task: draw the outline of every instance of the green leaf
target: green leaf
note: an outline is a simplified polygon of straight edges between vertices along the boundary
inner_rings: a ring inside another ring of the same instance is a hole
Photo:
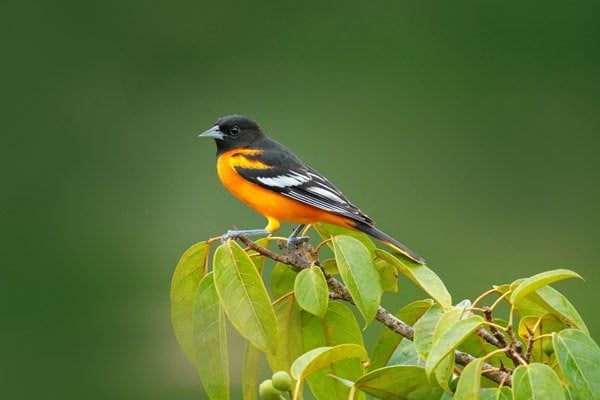
[[[313,348],[320,347],[334,346],[345,343],[352,343],[363,346],[363,340],[362,333],[353,312],[342,301],[332,301],[324,318],[319,318],[311,314],[302,312],[302,332],[304,340],[304,347],[305,351]]]
[[[465,352],[470,354],[476,358],[486,356],[493,351],[497,350],[497,347],[490,344],[478,335],[474,334],[468,337],[459,346],[457,350]],[[512,365],[512,360],[506,356],[506,353],[502,352],[486,358],[486,362],[496,366],[505,365]],[[495,318],[492,320],[496,325],[504,326],[508,325],[507,321]]]
[[[479,400],[513,400],[513,395],[511,389],[505,386],[499,388],[485,388],[480,390]]]
[[[433,336],[434,330],[443,313],[441,305],[438,303],[433,304],[414,325],[414,339],[415,347],[420,356],[426,359],[428,356],[433,343]]]
[[[242,386],[243,400],[257,400],[259,380],[258,374],[260,358],[260,351],[249,342],[247,340],[245,344],[242,369]]]
[[[456,323],[462,319],[464,315],[468,315],[464,307],[457,307],[449,310],[443,313],[438,321],[435,326],[433,333],[432,340],[434,343],[446,332],[453,327]]]
[[[548,313],[552,313],[556,315],[570,327],[579,329],[589,334],[589,332],[583,320],[573,305],[559,292],[555,289],[549,286],[544,286],[530,293],[515,304],[515,313],[521,317],[528,316],[542,316]],[[509,285],[502,285],[497,287],[498,291],[502,294],[509,290]],[[514,282],[525,281],[522,279]]]
[[[295,359],[303,353],[302,322],[302,311],[295,301],[293,291],[273,302],[274,311],[277,318],[279,337],[279,347],[274,355],[267,353],[267,359],[270,366],[273,371],[278,371],[280,370],[289,371],[291,365]]]
[[[297,380],[293,399],[297,399],[304,380],[314,373],[330,365],[349,359],[357,359],[362,362],[367,360],[368,356],[366,351],[363,346],[352,344],[343,344],[333,347],[322,347],[311,350],[305,353],[295,360],[291,368],[291,374],[293,378]],[[315,393],[317,398],[322,399],[328,399],[337,397],[341,392],[324,391],[326,397],[318,396],[319,392]],[[336,383],[339,388],[345,386],[338,380],[328,379]],[[343,397],[346,397],[344,393]]]
[[[271,281],[270,285],[274,298],[277,299],[293,291],[296,277],[298,275],[298,271],[294,268],[285,264],[278,262],[273,268],[271,276]]]
[[[354,381],[342,378],[332,374],[328,374],[330,377],[340,382],[349,388],[352,388],[354,385]],[[353,398],[352,400],[354,400]]]
[[[444,309],[449,309],[452,305],[452,299],[443,282],[433,271],[426,266],[414,262],[404,257],[398,258],[391,254],[381,249],[376,249],[375,254],[382,259],[393,265],[402,273],[427,293],[434,299],[441,304]]]
[[[408,365],[424,367],[424,360],[421,359],[415,348],[414,343],[408,340],[404,340],[397,346],[388,363],[388,365]]]
[[[214,255],[213,266],[215,285],[221,304],[230,321],[239,333],[261,351],[270,353],[274,353],[278,347],[278,330],[277,321],[267,292],[261,277],[252,261],[243,249],[233,239],[218,247]]]
[[[310,350],[299,357],[295,360],[291,367],[291,374],[294,379],[301,381],[318,370],[338,361],[353,358],[357,358],[365,362],[369,357],[364,347],[356,344],[341,344],[333,347],[321,347]]]
[[[484,360],[483,358],[477,358],[469,363],[463,370],[458,383],[454,397],[454,400],[474,400],[478,399],[481,386],[481,377],[482,367]]]
[[[213,273],[211,272],[205,276],[198,287],[194,305],[193,318],[193,330],[195,354],[195,364],[199,373],[203,386],[210,399],[229,399],[229,376],[226,325],[225,316],[222,309],[214,286]]]
[[[565,399],[568,400],[573,400],[575,399],[569,390],[567,386],[564,386],[564,391]]]
[[[320,347],[330,347],[350,343],[364,347],[362,333],[353,312],[341,301],[332,301],[324,318],[322,319],[306,312],[302,313],[302,332],[305,351]],[[354,381],[364,374],[365,370],[359,359],[347,359],[332,364],[312,374],[307,380],[310,387],[316,398],[328,400],[334,396],[347,397],[349,390],[338,381],[331,379],[331,375]]]
[[[330,259],[326,259],[322,261],[322,265],[325,271],[331,275],[335,275],[339,274],[339,270],[336,263],[335,259],[331,258]]]
[[[252,249],[245,250],[253,261],[258,271],[262,274],[263,269],[264,265],[265,257]],[[268,247],[271,237],[265,237],[259,239],[254,242],[261,247]]]
[[[376,268],[379,273],[383,291],[398,292],[398,271],[396,267],[385,260],[375,255],[373,261]]]
[[[359,311],[364,318],[366,325],[373,320],[377,312],[381,299],[382,292],[379,275],[373,264],[371,256],[368,249],[358,240],[349,236],[335,236],[332,240],[335,257],[341,276]]]
[[[588,329],[580,315],[575,308],[562,294],[552,287],[547,286],[539,289],[534,293],[532,293],[526,298],[541,306],[548,312],[553,313],[560,317],[565,323],[571,327],[577,328],[589,334]]]
[[[538,317],[531,317],[529,316],[521,318],[519,322],[518,333],[524,342],[527,343],[531,335],[535,338],[541,335],[549,334],[554,332],[558,332],[564,329],[564,324],[558,317],[553,314],[545,314],[544,316]],[[543,351],[544,347],[551,343],[552,339],[551,337],[542,337],[541,339],[537,339],[533,342],[530,362],[542,362],[548,364],[550,357]]]
[[[438,366],[434,368],[435,378],[436,382],[448,393],[453,392],[449,385],[452,375],[454,371],[454,354],[449,353],[439,362]]]
[[[297,276],[295,281],[294,290],[296,300],[301,308],[313,314],[322,318],[326,315],[329,298],[329,291],[326,280],[320,267],[314,266],[303,270]]]
[[[568,387],[573,399],[600,399],[600,370],[597,365],[600,365],[600,349],[593,339],[580,330],[568,329],[553,335],[553,344],[557,359],[561,370],[568,381]]]
[[[442,334],[433,344],[426,361],[426,373],[431,374],[444,358],[458,347],[462,341],[475,331],[484,323],[484,319],[479,316],[471,316],[457,322],[444,332]]]
[[[555,269],[557,270],[548,271],[537,274],[524,280],[515,288],[510,297],[510,303],[514,304],[530,293],[542,287],[557,281],[572,278],[578,278],[584,280],[580,275],[572,271],[565,269]]]
[[[371,360],[369,368],[371,370],[381,368],[387,365],[395,350],[401,342],[403,337],[388,329],[384,329],[380,335],[371,356]],[[429,299],[412,302],[394,315],[404,322],[411,326],[433,305],[433,301]]]
[[[388,400],[408,399],[415,400],[426,400],[439,398],[442,393],[442,389],[429,382],[426,374],[423,368],[415,366],[389,366],[372,371],[365,375],[355,382],[354,386],[358,389],[366,393],[379,399]]]
[[[349,229],[334,225],[323,223],[317,223],[313,225],[315,229],[318,233],[323,239],[329,239],[339,235],[350,236],[358,240],[368,249],[372,255],[376,247],[372,240],[371,240],[369,236],[362,232]],[[333,250],[333,245],[329,244],[331,249]]]
[[[526,365],[521,365],[514,370],[512,381],[514,400],[560,400],[565,399],[564,395],[564,391],[559,378],[555,371],[545,364],[537,363]]]
[[[184,353],[190,361],[195,362],[194,340],[192,332],[193,328],[192,316],[194,301],[199,283],[206,274],[208,253],[211,246],[206,242],[199,242],[190,247],[181,257],[175,269],[172,279],[170,293],[171,319],[174,331],[178,342]]]
[[[455,307],[443,314],[437,323],[434,330],[432,338],[432,343],[436,343],[442,335],[454,326],[461,318],[465,312],[464,306],[462,307]],[[436,375],[436,379],[442,388],[448,392],[452,392],[449,386],[449,381],[453,372],[454,364],[454,355],[451,351],[443,359],[435,370]]]

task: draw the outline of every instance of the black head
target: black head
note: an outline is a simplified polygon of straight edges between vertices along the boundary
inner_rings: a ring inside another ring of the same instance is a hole
[[[239,115],[232,115],[223,117],[216,121],[215,126],[199,135],[201,137],[210,137],[214,138],[217,145],[218,154],[234,148],[246,147],[263,134],[259,126],[253,121],[247,117]]]

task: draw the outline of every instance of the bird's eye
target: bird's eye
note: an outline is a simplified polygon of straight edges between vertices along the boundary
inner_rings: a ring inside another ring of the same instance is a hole
[[[229,134],[233,136],[237,136],[241,131],[241,129],[237,126],[232,126],[229,130]]]

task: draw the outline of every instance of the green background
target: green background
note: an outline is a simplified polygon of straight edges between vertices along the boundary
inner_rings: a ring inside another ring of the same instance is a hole
[[[556,284],[579,309],[596,339],[600,338],[600,272],[600,156],[600,2],[358,2],[199,2],[189,1],[49,2],[7,2],[0,17],[2,52],[2,237],[0,397],[10,399],[193,399],[204,398],[197,376],[178,348],[170,327],[168,297],[171,274],[180,254],[193,243],[224,232],[229,226],[264,227],[263,219],[234,199],[219,184],[214,169],[214,143],[196,137],[222,115],[237,113],[253,117],[269,133],[331,179],[384,230],[416,250],[443,279],[457,300],[475,297],[492,285],[558,267],[572,268],[587,279]]]

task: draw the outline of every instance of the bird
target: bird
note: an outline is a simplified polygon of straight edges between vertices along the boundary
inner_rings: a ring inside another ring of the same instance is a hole
[[[306,225],[323,222],[366,233],[418,264],[425,264],[425,260],[400,242],[375,227],[374,221],[348,200],[345,195],[325,177],[303,161],[290,150],[265,134],[256,122],[244,115],[229,115],[218,119],[211,128],[200,134],[199,138],[214,138],[217,149],[217,173],[221,182],[233,195],[267,219],[267,226],[263,229],[230,230],[221,237],[223,241],[244,236],[268,235],[279,230],[281,221],[291,222],[300,224],[292,233],[288,239],[288,246],[293,247],[309,238],[300,235]]]

